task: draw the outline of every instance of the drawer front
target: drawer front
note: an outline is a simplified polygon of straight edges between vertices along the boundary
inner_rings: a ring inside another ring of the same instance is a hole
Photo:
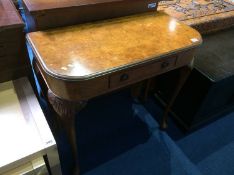
[[[115,88],[127,85],[152,77],[156,75],[170,70],[174,68],[175,66],[176,61],[177,57],[175,55],[174,57],[164,58],[158,61],[150,63],[145,64],[145,65],[134,68],[131,68],[125,71],[122,71],[118,73],[116,73],[110,76],[110,88]]]

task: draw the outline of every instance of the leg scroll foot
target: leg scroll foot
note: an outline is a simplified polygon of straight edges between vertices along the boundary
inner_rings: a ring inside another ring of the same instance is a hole
[[[76,138],[77,139],[76,131],[75,118],[76,113],[80,111],[83,107],[84,108],[87,102],[85,101],[70,101],[62,99],[58,97],[50,90],[48,90],[48,98],[49,102],[52,106],[54,110],[57,114],[57,119],[61,129],[65,130],[69,143],[71,147],[74,161],[74,169],[73,174],[75,175],[79,175],[80,173],[78,158],[77,142]]]

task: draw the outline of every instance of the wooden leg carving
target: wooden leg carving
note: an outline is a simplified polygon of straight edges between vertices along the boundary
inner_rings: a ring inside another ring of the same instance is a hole
[[[71,146],[75,167],[73,175],[78,175],[80,174],[79,169],[78,155],[77,146],[76,136],[75,117],[76,113],[80,111],[83,107],[84,108],[87,102],[83,101],[74,102],[72,101],[68,101],[60,98],[53,94],[54,93],[50,90],[48,90],[48,99],[54,110],[57,113],[59,122],[60,123],[60,127],[65,130],[66,133]]]
[[[192,67],[186,66],[181,68],[180,69],[180,73],[179,78],[177,84],[175,88],[175,90],[169,102],[166,107],[165,111],[162,118],[161,128],[164,129],[168,128],[167,127],[168,115],[170,111],[171,107],[176,99],[176,98],[178,95],[180,91],[184,85],[192,70]]]

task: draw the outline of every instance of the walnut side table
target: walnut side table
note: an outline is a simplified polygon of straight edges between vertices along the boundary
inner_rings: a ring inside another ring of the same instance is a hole
[[[184,70],[192,62],[195,49],[201,44],[202,40],[200,34],[190,27],[178,22],[174,19],[163,13],[154,13],[149,13],[109,20],[50,30],[31,33],[27,35],[27,39],[31,46],[35,54],[34,67],[41,82],[44,92],[47,96],[50,103],[58,115],[57,118],[58,123],[66,130],[73,151],[75,164],[74,174],[78,175],[79,171],[75,127],[75,114],[85,106],[88,100],[101,95],[153,77],[177,68],[182,68],[182,74],[180,81],[180,86],[188,74]],[[179,89],[178,87],[171,101],[175,98]],[[166,113],[171,109],[168,105]]]

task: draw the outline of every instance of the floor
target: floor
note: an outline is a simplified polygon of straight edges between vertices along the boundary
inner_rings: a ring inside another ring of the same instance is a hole
[[[201,174],[208,175],[229,175],[234,174],[234,132],[233,128],[234,124],[234,113],[231,113],[198,130],[191,133],[187,133],[177,127],[172,118],[169,122],[169,129],[162,133],[158,126],[158,122],[162,113],[162,109],[152,96],[146,104],[141,104],[132,99],[128,89],[125,90],[117,92],[91,100],[88,105],[77,117],[77,129],[79,152],[81,168],[81,173],[85,175],[113,175],[117,174],[126,175],[130,174],[137,175],[149,175],[153,174],[166,175],[193,175],[197,175]],[[57,143],[59,148],[63,174],[70,175],[72,167],[71,157],[71,153],[64,133],[62,131],[57,138]],[[41,104],[46,108],[46,104]],[[49,109],[45,112],[49,114]]]

